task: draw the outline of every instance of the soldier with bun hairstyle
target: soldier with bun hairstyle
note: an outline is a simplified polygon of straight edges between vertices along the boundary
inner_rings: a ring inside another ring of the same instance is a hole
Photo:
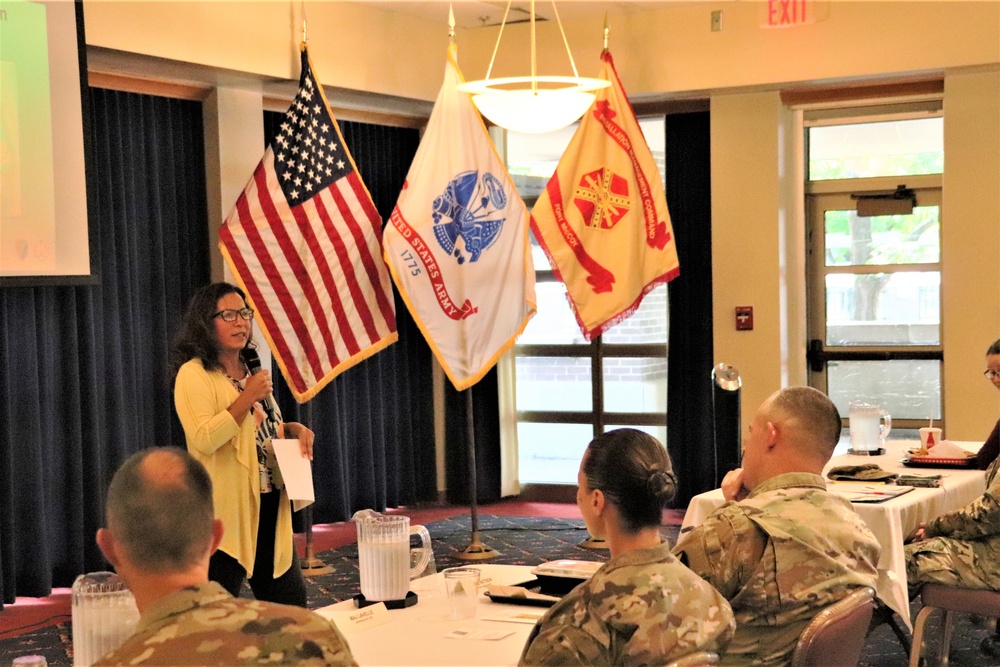
[[[677,483],[666,448],[652,436],[634,429],[617,429],[596,437],[585,450],[578,476],[577,502],[591,536],[605,539],[610,549],[610,560],[548,611],[532,631],[521,657],[521,665],[568,664],[664,664],[687,654],[702,651],[720,652],[735,631],[733,617],[728,603],[717,591],[680,563],[660,536],[663,506],[675,496]]]

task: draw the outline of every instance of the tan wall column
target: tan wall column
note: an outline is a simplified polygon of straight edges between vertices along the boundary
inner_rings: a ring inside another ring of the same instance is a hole
[[[233,282],[233,277],[225,263],[218,248],[218,235],[220,226],[233,207],[252,175],[264,152],[262,96],[261,91],[227,88],[215,88],[203,102],[209,242],[212,280]],[[271,368],[271,355],[263,336],[255,326],[254,335],[264,368]]]
[[[944,411],[949,439],[982,441],[988,435],[1000,412],[1000,394],[982,377],[985,349],[1000,336],[1000,71],[949,75],[945,79],[945,115],[944,136],[945,170],[943,184],[942,257],[942,336],[945,349],[943,380]]]
[[[744,429],[748,426],[757,407],[773,392],[785,385],[804,383],[804,276],[800,206],[794,204],[796,189],[789,185],[800,171],[792,163],[795,158],[796,115],[784,107],[777,92],[718,95],[711,99],[711,135],[713,243],[713,301],[715,361],[734,364],[743,378],[742,417]],[[754,329],[748,332],[735,330],[735,306],[754,307]]]

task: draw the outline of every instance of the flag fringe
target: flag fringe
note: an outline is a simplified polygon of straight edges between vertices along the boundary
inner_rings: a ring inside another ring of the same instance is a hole
[[[673,269],[649,282],[643,289],[637,298],[630,306],[593,329],[587,330],[578,313],[574,302],[568,298],[571,307],[583,334],[585,341],[589,342],[618,324],[628,319],[638,310],[644,297],[651,291],[660,285],[668,283],[679,275],[679,267],[674,267]]]
[[[319,380],[313,387],[302,393],[297,392],[289,385],[290,390],[298,403],[302,404],[312,399],[335,378],[344,371],[381,351],[390,345],[398,341],[398,333],[394,331],[384,337],[371,346],[359,352],[350,358],[343,361],[336,366],[325,376]],[[278,359],[279,366],[287,380],[287,373],[280,359]]]
[[[435,342],[423,319],[419,315],[409,295],[403,287],[395,266],[386,256],[386,263],[402,299],[431,350],[445,374],[452,383],[456,390],[461,391],[472,386],[482,379],[497,362],[502,355],[511,349],[537,311],[537,303],[526,299],[529,308],[517,330],[498,350],[493,356],[484,363],[476,373],[462,379],[456,377],[447,363],[442,352]]]

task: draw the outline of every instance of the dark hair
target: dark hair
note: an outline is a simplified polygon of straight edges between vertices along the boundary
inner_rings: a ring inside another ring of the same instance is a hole
[[[643,528],[660,525],[662,521],[662,509],[676,494],[677,482],[667,450],[655,437],[636,429],[620,428],[601,434],[591,441],[584,456],[583,471],[589,488],[601,490],[609,501],[615,505],[622,521],[622,528],[629,533],[634,533]]]
[[[172,371],[175,375],[181,365],[194,358],[200,359],[206,370],[224,370],[218,359],[218,353],[215,328],[212,316],[216,311],[218,301],[226,295],[233,293],[239,295],[246,303],[246,296],[243,290],[236,286],[224,281],[207,285],[199,289],[192,297],[187,308],[181,327],[174,338],[172,357]],[[245,347],[256,348],[252,340],[252,328]]]
[[[150,572],[170,572],[184,569],[196,563],[211,544],[214,514],[211,480],[205,468],[186,451],[172,447],[143,449],[125,461],[112,478],[106,501],[106,516],[108,528],[135,564]],[[151,455],[156,455],[156,469],[144,464]]]
[[[777,392],[772,400],[771,408],[779,410],[797,420],[822,444],[831,452],[839,442],[842,426],[841,416],[836,406],[826,394],[812,387],[804,386],[786,387]]]
[[[986,352],[986,356],[996,355],[1000,355],[1000,339],[998,339],[992,343]]]

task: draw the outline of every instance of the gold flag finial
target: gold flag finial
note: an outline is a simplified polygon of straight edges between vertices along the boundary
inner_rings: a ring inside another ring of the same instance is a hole
[[[604,17],[603,40],[603,48],[605,51],[608,49],[609,35],[609,24],[608,13],[606,12]]]
[[[449,2],[449,23],[448,21],[449,29],[449,44],[454,44],[455,36],[455,21],[453,9],[453,4]]]
[[[302,21],[302,26],[301,49],[304,50],[307,44],[307,18],[306,13],[305,0],[301,0],[300,5],[301,9]]]

